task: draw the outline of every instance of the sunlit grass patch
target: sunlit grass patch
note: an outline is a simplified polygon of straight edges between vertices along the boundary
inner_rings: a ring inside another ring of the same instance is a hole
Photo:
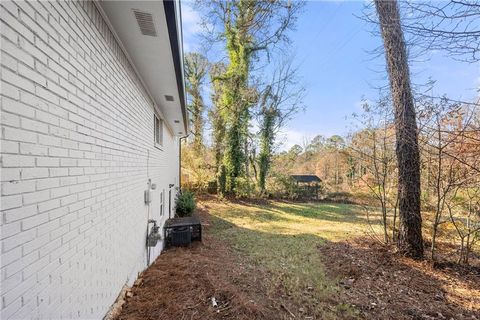
[[[354,314],[353,308],[343,305],[335,306],[334,310],[325,307],[324,301],[338,289],[333,281],[326,278],[321,256],[318,249],[322,245],[329,241],[339,241],[358,236],[364,235],[368,225],[364,210],[360,207],[351,205],[341,204],[273,202],[267,205],[224,202],[210,202],[205,203],[211,215],[215,217],[212,227],[212,231],[215,235],[223,238],[230,243],[233,248],[241,253],[253,264],[265,269],[270,276],[269,281],[275,286],[282,286],[287,295],[302,305],[305,312],[315,315],[321,314],[324,319],[341,317],[346,319]]]
[[[343,204],[308,203],[304,204],[274,201],[267,205],[262,205],[252,204],[246,205],[237,203],[223,202],[209,202],[208,204],[211,208],[211,214],[228,221],[239,227],[259,231],[278,234],[309,234],[318,236],[330,241],[338,241],[345,240],[353,236],[360,236],[365,234],[369,227],[365,211],[362,207],[353,205]],[[378,221],[378,214],[370,217],[373,222]]]

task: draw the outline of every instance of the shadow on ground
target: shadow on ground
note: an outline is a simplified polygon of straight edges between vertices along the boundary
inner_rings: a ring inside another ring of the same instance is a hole
[[[366,239],[357,239],[353,242],[329,243],[319,249],[324,258],[324,263],[329,277],[338,279],[340,284],[343,288],[338,296],[341,301],[348,301],[368,319],[476,319],[480,313],[480,275],[474,269],[466,270],[458,266],[449,270],[433,268],[431,263],[424,261],[414,261],[393,253],[392,249]]]
[[[166,251],[141,276],[141,281],[133,290],[117,319],[355,319],[471,319],[478,309],[478,291],[471,287],[471,283],[478,283],[479,278],[471,275],[459,275],[446,270],[433,270],[425,263],[406,260],[387,249],[372,242],[332,242],[311,233],[285,234],[274,230],[267,232],[240,227],[229,221],[231,211],[220,217],[210,215],[208,203],[199,211],[204,227],[204,241],[189,248],[176,248]],[[243,213],[264,222],[277,220],[283,207],[258,208],[266,204],[253,204],[255,211],[251,208]],[[288,212],[301,215],[303,205]],[[342,215],[336,207],[326,215]],[[212,307],[212,297],[217,301],[218,307]],[[263,215],[266,210],[271,212],[271,218]]]
[[[226,220],[200,212],[204,230],[204,241],[187,248],[175,248],[165,251],[141,276],[140,284],[133,288],[117,319],[272,319],[355,319],[353,313],[347,306],[337,304],[332,298],[336,288],[326,282],[325,273],[319,261],[318,247],[327,241],[311,234],[293,235],[284,235],[261,232],[238,227]],[[310,247],[310,255],[300,255],[305,247]],[[297,250],[291,253],[282,248],[283,244]],[[300,269],[299,259],[306,262],[307,267]],[[218,307],[212,307],[212,297],[215,297]]]
[[[314,202],[305,204],[291,203],[287,202],[273,203],[268,207],[264,208],[267,210],[278,210],[278,211],[308,218],[312,218],[327,221],[344,222],[354,223],[359,222],[366,223],[367,221],[366,215],[361,215],[357,212],[363,210],[361,207],[357,206],[358,211],[351,210],[352,205],[342,204],[330,204],[319,202],[318,203]],[[376,218],[370,222],[376,223]]]

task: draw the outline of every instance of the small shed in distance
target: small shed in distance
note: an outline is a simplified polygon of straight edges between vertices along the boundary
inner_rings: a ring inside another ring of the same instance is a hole
[[[298,189],[298,198],[307,199],[318,199],[319,194],[322,180],[318,176],[314,175],[291,175],[291,178],[296,182]]]

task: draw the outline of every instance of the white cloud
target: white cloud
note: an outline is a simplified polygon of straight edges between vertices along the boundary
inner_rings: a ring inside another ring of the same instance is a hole
[[[298,131],[294,129],[288,128],[284,128],[278,133],[276,141],[278,145],[278,151],[286,151],[290,149],[293,145],[297,144],[303,147],[305,141],[309,141],[312,139],[313,135],[306,132]]]
[[[200,46],[198,36],[202,29],[202,19],[200,13],[193,8],[193,2],[187,2],[182,2],[182,14],[183,42],[184,52],[198,51]]]
[[[190,35],[198,33],[201,31],[201,18],[199,13],[193,9],[192,4],[193,3],[185,2],[183,3],[182,4],[182,18],[183,30],[184,34]]]

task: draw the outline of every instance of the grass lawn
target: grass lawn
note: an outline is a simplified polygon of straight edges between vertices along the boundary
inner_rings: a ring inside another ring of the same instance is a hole
[[[348,305],[341,303],[332,308],[331,303],[327,308],[321,301],[328,301],[330,296],[338,290],[336,283],[326,278],[321,256],[318,249],[327,242],[336,242],[359,236],[364,236],[370,228],[364,209],[359,206],[343,204],[272,202],[265,204],[258,204],[235,202],[208,201],[201,204],[214,218],[211,233],[226,240],[248,260],[258,266],[264,268],[269,275],[273,288],[281,287],[296,303],[303,306],[300,312],[317,318],[320,314],[325,318],[336,318],[339,313],[344,317],[353,316],[355,312]],[[298,314],[299,310],[292,310],[293,314]]]
[[[297,203],[277,201],[261,202],[223,201],[213,197],[199,201],[198,212],[204,227],[203,241],[186,248],[174,248],[167,250],[139,277],[139,285],[134,286],[115,320],[175,319],[236,319],[240,320],[261,319],[271,320],[292,319],[475,319],[480,311],[480,269],[449,265],[444,268],[435,268],[428,260],[416,261],[401,256],[390,246],[383,246],[366,235],[381,234],[380,213],[366,212],[362,206],[328,203]],[[218,306],[211,305],[213,297],[217,300]]]

